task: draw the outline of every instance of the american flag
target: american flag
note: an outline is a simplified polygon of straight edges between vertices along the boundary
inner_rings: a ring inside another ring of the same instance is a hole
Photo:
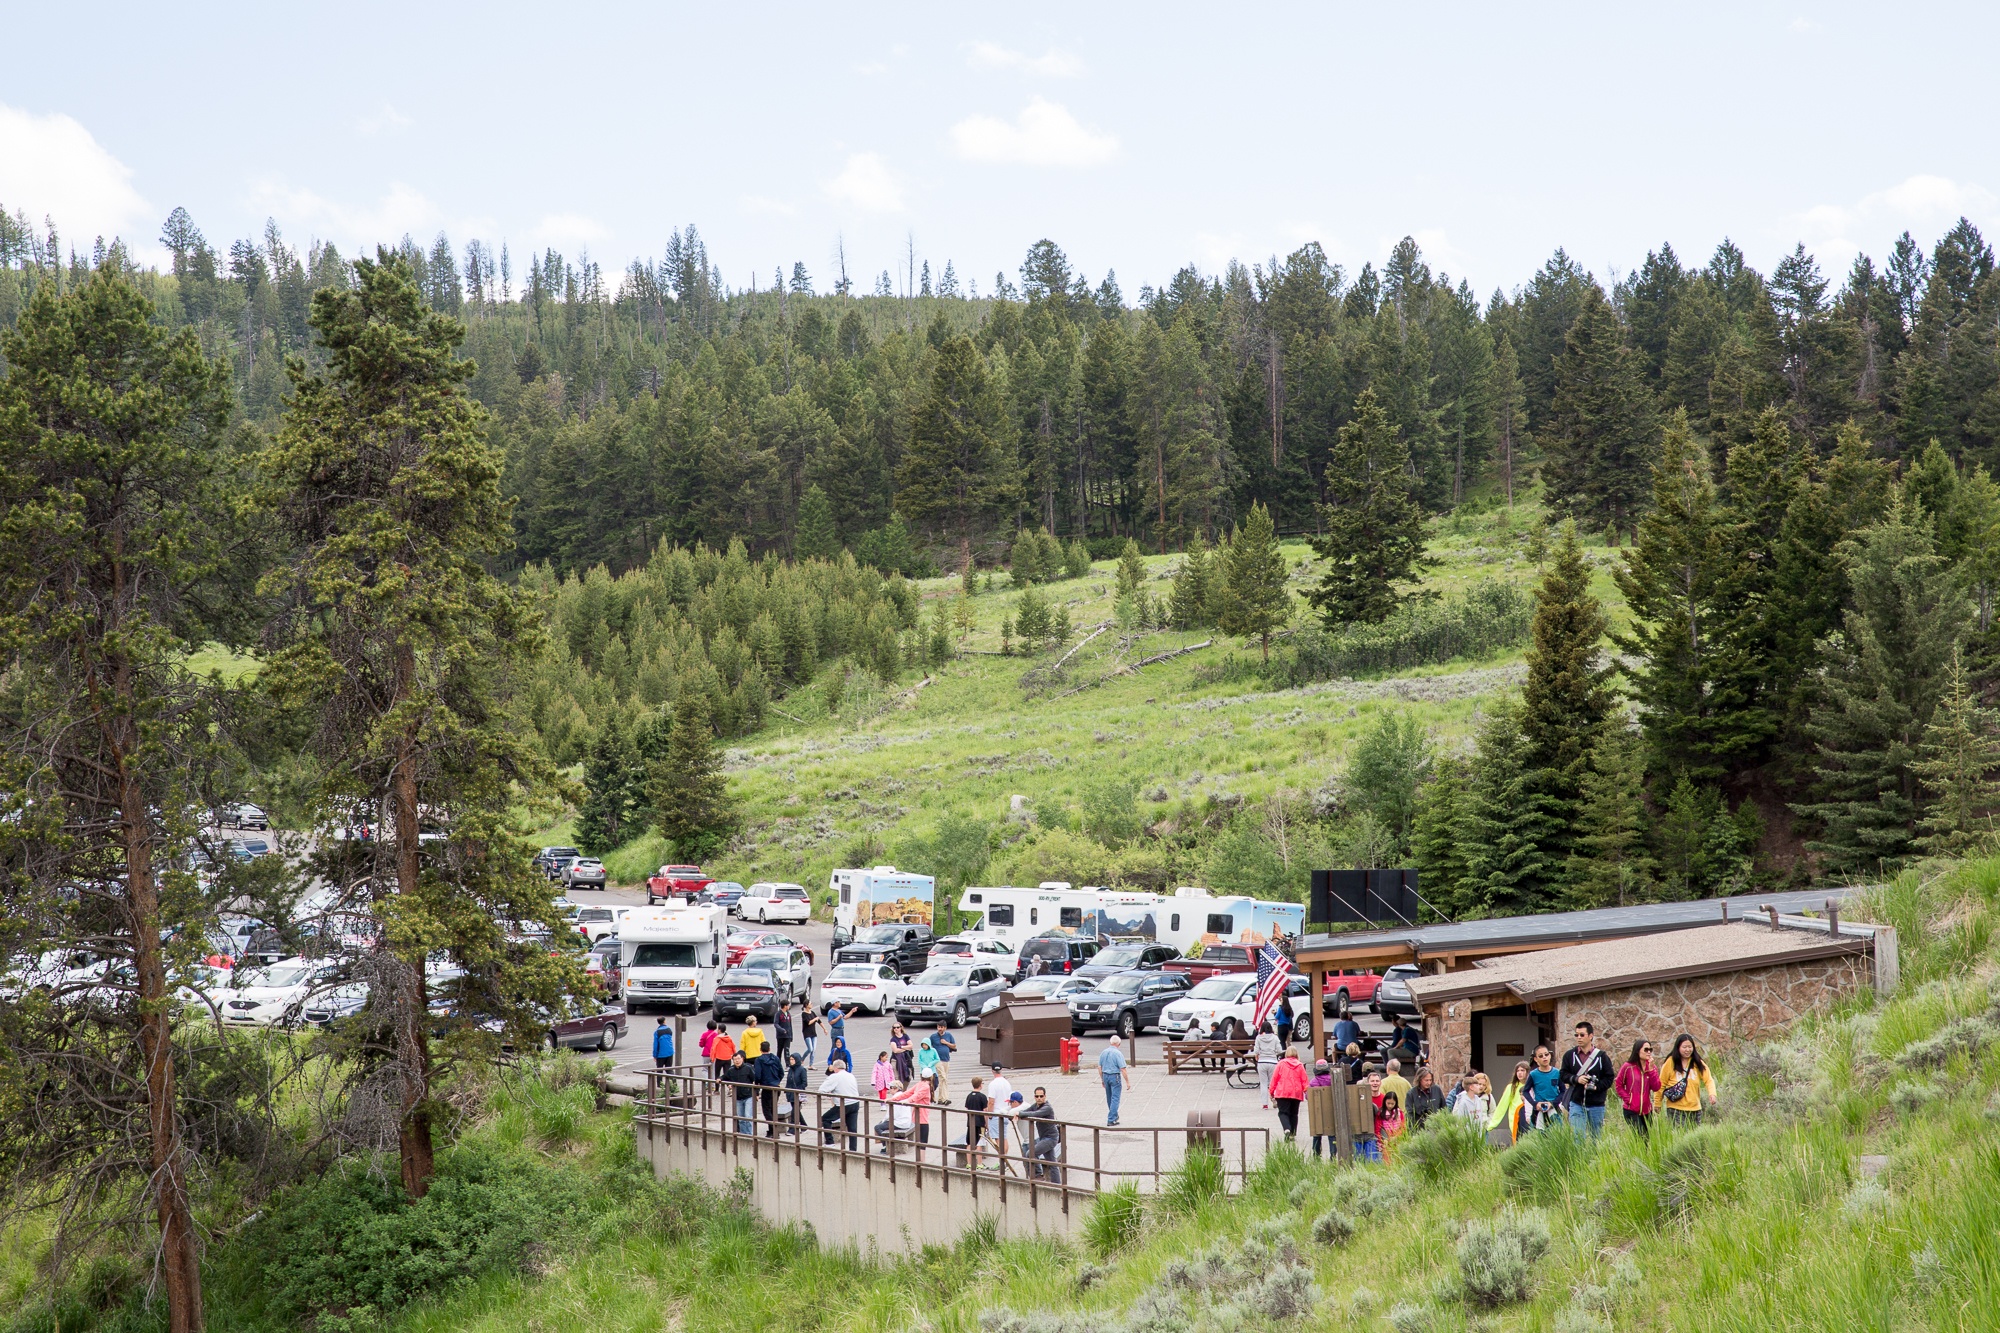
[[[1289,962],[1272,943],[1267,942],[1259,952],[1257,960],[1258,992],[1256,996],[1251,1027],[1253,1031],[1259,1030],[1286,992],[1290,975]]]

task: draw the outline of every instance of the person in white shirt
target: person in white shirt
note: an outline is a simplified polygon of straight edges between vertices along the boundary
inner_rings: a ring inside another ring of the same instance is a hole
[[[1492,1109],[1492,1098],[1489,1081],[1484,1073],[1474,1073],[1464,1090],[1452,1105],[1452,1114],[1465,1117],[1483,1126]]]
[[[818,1091],[823,1097],[830,1096],[840,1099],[833,1104],[824,1106],[820,1116],[823,1130],[838,1129],[844,1120],[847,1137],[848,1151],[856,1150],[858,1143],[856,1136],[859,1125],[860,1104],[858,1082],[844,1062],[836,1064],[819,1086]],[[833,1144],[838,1136],[834,1132],[823,1133],[823,1144]]]
[[[985,1088],[989,1103],[996,1113],[989,1117],[987,1133],[1004,1167],[1005,1153],[1005,1131],[1007,1124],[1006,1109],[1013,1091],[1010,1081],[1004,1076],[1003,1067],[998,1061],[991,1064],[991,1076]]]

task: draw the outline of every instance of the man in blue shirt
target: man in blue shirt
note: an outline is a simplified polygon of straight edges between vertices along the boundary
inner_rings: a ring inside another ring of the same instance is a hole
[[[947,1022],[940,1020],[934,1033],[927,1039],[937,1056],[935,1102],[941,1105],[949,1105],[949,1099],[946,1095],[951,1060],[956,1049],[955,1039],[949,1034]]]
[[[1097,1061],[1107,1102],[1107,1126],[1117,1126],[1122,1092],[1130,1087],[1130,1072],[1121,1041],[1114,1032]]]
[[[652,1040],[652,1052],[656,1068],[664,1070],[672,1066],[675,1054],[674,1033],[663,1017],[658,1020]]]

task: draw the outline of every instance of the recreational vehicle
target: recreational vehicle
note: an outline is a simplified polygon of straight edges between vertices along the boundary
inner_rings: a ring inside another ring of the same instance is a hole
[[[725,909],[715,905],[630,908],[618,928],[626,1011],[635,1013],[645,1006],[684,1008],[691,1012],[712,1001],[724,969],[727,920]]]

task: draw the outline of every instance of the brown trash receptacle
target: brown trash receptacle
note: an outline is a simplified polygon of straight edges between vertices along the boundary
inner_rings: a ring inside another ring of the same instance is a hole
[[[1060,1040],[1070,1035],[1071,1019],[1066,1003],[1015,999],[1011,992],[1005,992],[999,1007],[979,1019],[980,1063],[985,1067],[997,1062],[1007,1069],[1055,1067],[1058,1063]]]
[[[1219,1109],[1189,1111],[1186,1117],[1187,1141],[1190,1148],[1200,1145],[1209,1147],[1219,1151],[1222,1145],[1220,1132],[1221,1114]]]

